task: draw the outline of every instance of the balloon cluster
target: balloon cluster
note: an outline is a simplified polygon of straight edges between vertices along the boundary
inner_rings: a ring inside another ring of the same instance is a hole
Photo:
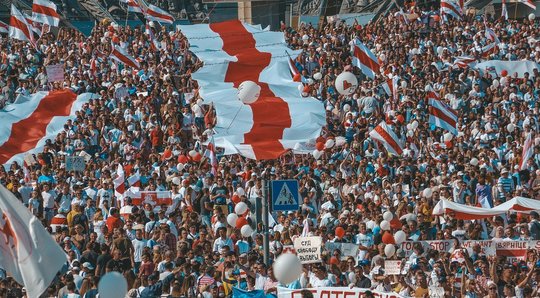
[[[379,225],[382,231],[384,231],[382,237],[382,242],[386,245],[384,249],[384,254],[385,252],[386,257],[390,258],[395,254],[396,250],[396,245],[400,245],[406,241],[406,234],[401,230],[396,231],[392,236],[391,229],[396,226],[392,224],[398,218],[394,219],[394,215],[391,211],[387,211],[383,213],[383,220]]]
[[[246,203],[242,202],[238,196],[234,195],[232,199],[233,201],[237,201],[234,209],[235,213],[232,213],[227,216],[227,223],[231,226],[237,229],[240,229],[241,235],[244,237],[250,237],[254,231],[247,221],[246,217],[249,211],[249,209]]]

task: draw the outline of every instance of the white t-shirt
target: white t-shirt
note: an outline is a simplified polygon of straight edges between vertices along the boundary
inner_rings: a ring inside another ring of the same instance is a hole
[[[141,257],[144,249],[147,245],[147,240],[144,239],[138,240],[139,239],[135,239],[131,241],[134,248],[134,262],[142,262]]]

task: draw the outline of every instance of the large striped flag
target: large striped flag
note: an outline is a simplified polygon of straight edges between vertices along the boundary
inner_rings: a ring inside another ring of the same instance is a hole
[[[353,65],[359,67],[366,76],[374,80],[376,74],[380,74],[380,66],[377,58],[360,40],[356,39],[354,42],[353,57]]]
[[[128,54],[121,48],[117,46],[114,46],[109,57],[115,60],[124,64],[124,65],[129,66],[136,69],[140,69],[140,65],[138,61]]]
[[[224,155],[239,154],[252,159],[276,159],[284,153],[303,143],[316,139],[320,134],[322,127],[326,124],[323,104],[313,98],[302,98],[298,91],[298,84],[290,80],[288,56],[283,54],[288,50],[293,58],[301,51],[291,51],[284,42],[283,33],[263,30],[261,26],[249,25],[236,20],[219,23],[180,26],[181,31],[188,39],[190,45],[197,48],[197,57],[207,64],[191,75],[200,85],[200,94],[215,107],[217,119],[215,141],[216,147],[225,148]],[[259,97],[253,103],[245,104],[239,100],[239,86],[246,81],[252,81],[260,87]]]
[[[34,0],[32,5],[33,19],[34,21],[51,26],[58,27],[60,22],[60,16],[57,12],[57,6],[52,2],[48,0]]]
[[[385,121],[383,121],[373,129],[370,131],[369,135],[372,139],[381,142],[388,152],[394,155],[400,155],[403,153],[403,149],[404,145],[402,141],[388,125]]]
[[[128,12],[141,13],[143,13],[143,10],[140,4],[135,0],[127,0],[127,8]]]
[[[26,18],[22,12],[20,12],[12,3],[11,8],[11,14],[9,28],[9,37],[23,41],[31,42],[32,38],[30,28],[27,22]]]
[[[523,170],[527,169],[527,163],[530,158],[534,155],[534,147],[533,143],[532,134],[533,133],[529,132],[524,143],[522,151],[522,156],[520,164],[520,170]]]
[[[474,57],[466,56],[458,56],[460,57],[456,57],[452,65],[454,67],[458,67],[464,69],[468,67],[473,66],[476,62],[477,61]]]
[[[84,103],[86,103],[92,98],[98,98],[96,94],[88,93],[82,94],[78,96],[69,89],[51,91],[47,92],[43,91],[27,96],[20,95],[18,102],[9,106],[13,108],[8,112],[3,113],[0,123],[0,164],[10,164],[16,161],[21,165],[26,154],[39,152],[43,150],[46,140],[56,138],[56,135],[63,130],[63,126],[67,120],[75,118],[75,113],[81,109]]]
[[[9,33],[9,25],[1,21],[0,22],[0,33],[5,33],[5,34]]]
[[[174,17],[164,10],[156,6],[150,4],[144,13],[146,19],[163,23],[174,24]]]
[[[536,6],[533,0],[518,0],[518,2],[522,3],[530,7],[531,9],[536,10]]]
[[[427,94],[428,100],[428,104],[429,118],[428,123],[433,124],[438,127],[447,130],[456,136],[458,133],[457,129],[458,113],[441,100],[438,95],[431,87]]]
[[[440,5],[441,18],[446,15],[450,15],[454,18],[460,20],[461,20],[463,15],[462,10],[459,4],[454,0],[441,0]]]
[[[490,43],[481,48],[481,57],[485,59],[489,58],[489,56],[493,54],[498,48],[498,44],[495,42],[491,42],[493,43]]]

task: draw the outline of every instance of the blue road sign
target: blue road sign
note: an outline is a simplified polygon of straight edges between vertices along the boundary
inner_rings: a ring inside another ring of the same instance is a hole
[[[299,188],[297,180],[276,180],[271,182],[272,206],[272,211],[293,211],[298,210],[299,206]]]

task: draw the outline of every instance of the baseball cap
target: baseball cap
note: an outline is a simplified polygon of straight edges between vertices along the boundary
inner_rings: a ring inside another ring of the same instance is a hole
[[[82,266],[84,268],[88,268],[86,269],[93,270],[94,268],[94,266],[89,262],[84,262]]]

